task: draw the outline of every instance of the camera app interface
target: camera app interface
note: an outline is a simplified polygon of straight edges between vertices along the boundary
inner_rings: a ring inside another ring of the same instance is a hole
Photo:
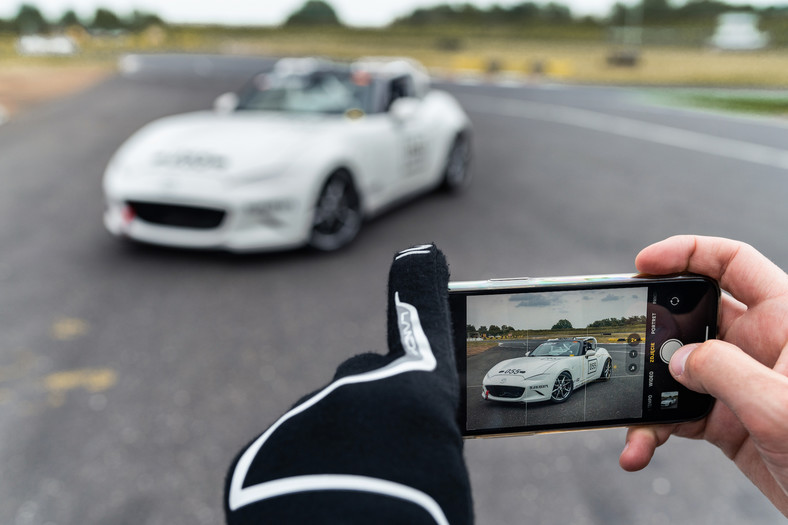
[[[578,422],[615,420],[641,417],[644,409],[644,371],[648,325],[648,286],[610,289],[468,296],[466,324],[466,431],[512,428],[562,426]],[[657,401],[666,406],[676,399],[668,395]]]

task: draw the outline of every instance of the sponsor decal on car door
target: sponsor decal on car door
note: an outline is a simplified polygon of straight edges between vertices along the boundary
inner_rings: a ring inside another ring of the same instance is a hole
[[[404,155],[404,176],[409,178],[412,177],[417,177],[423,174],[426,168],[426,141],[424,133],[421,133],[417,126],[413,126],[416,130],[406,130],[405,134],[404,143],[405,148]]]
[[[586,357],[585,359],[586,365],[586,369],[585,373],[586,379],[590,378],[596,375],[598,367],[598,359],[595,357]]]

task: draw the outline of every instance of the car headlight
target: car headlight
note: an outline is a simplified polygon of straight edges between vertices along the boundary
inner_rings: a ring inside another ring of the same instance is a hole
[[[242,170],[227,176],[228,183],[233,186],[244,186],[281,178],[287,175],[291,175],[290,171],[291,162],[275,160],[267,164],[255,166],[254,168]]]
[[[273,179],[279,178],[282,174],[280,171],[265,171],[262,172],[242,174],[237,176],[232,176],[227,178],[229,185],[234,187],[254,184]]]

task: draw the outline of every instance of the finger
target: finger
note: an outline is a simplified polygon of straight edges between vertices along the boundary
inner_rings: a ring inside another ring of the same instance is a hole
[[[389,276],[388,323],[388,340],[391,357],[408,354],[417,355],[420,351],[428,349],[438,361],[453,360],[451,333],[451,324],[448,307],[448,268],[444,255],[434,244],[413,247],[397,254],[392,263]]]
[[[774,367],[774,371],[784,376],[788,376],[788,351],[781,353]]]
[[[441,374],[448,378],[443,368],[448,368],[455,378],[456,370],[450,337],[451,327],[447,304],[448,286],[448,268],[445,258],[434,244],[414,246],[395,255],[389,274],[388,321],[388,353],[384,355],[376,353],[366,353],[354,356],[338,366],[334,379],[363,373],[385,367],[400,358],[406,357],[412,361],[410,367],[414,369],[432,370],[438,368]],[[417,366],[414,361],[422,361]]]
[[[785,433],[788,429],[788,377],[765,366],[732,344],[717,340],[711,340],[701,344],[682,347],[672,356],[669,367],[671,374],[680,382],[692,390],[710,394],[728,406],[752,435],[757,439],[773,440],[774,444],[784,442]]]
[[[640,272],[652,274],[663,274],[687,271],[709,276],[719,281],[722,288],[728,290],[734,297],[748,305],[754,305],[778,295],[788,293],[788,275],[748,244],[723,238],[719,238],[687,235],[672,237],[648,247],[641,251],[636,259],[636,266]]]
[[[396,254],[389,271],[388,310],[388,351],[386,355],[371,353],[357,355],[345,361],[337,368],[335,379],[351,375],[355,375],[386,367],[402,357],[410,360],[409,369],[431,371],[437,369],[446,382],[456,377],[451,334],[451,325],[448,308],[448,266],[442,253],[433,243],[411,247]]]
[[[675,428],[675,425],[661,425],[659,426],[650,426],[630,427],[627,432],[626,444],[620,456],[619,461],[621,467],[625,470],[631,472],[640,470],[646,467],[651,460],[657,447],[665,443]]]

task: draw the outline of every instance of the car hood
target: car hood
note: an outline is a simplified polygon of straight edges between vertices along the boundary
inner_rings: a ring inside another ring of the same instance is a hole
[[[499,363],[489,371],[488,376],[505,375],[519,375],[526,378],[546,372],[564,358],[558,357],[526,357],[528,356],[506,360]],[[505,369],[511,372],[504,374]],[[512,372],[512,370],[517,370],[520,372]]]
[[[206,111],[179,115],[158,120],[140,129],[119,151],[116,161],[126,171],[151,174],[161,173],[219,178],[286,169],[289,163],[310,149],[318,137],[334,136],[331,129],[343,121],[341,117],[315,115],[295,116],[261,112],[243,111],[227,114]]]

